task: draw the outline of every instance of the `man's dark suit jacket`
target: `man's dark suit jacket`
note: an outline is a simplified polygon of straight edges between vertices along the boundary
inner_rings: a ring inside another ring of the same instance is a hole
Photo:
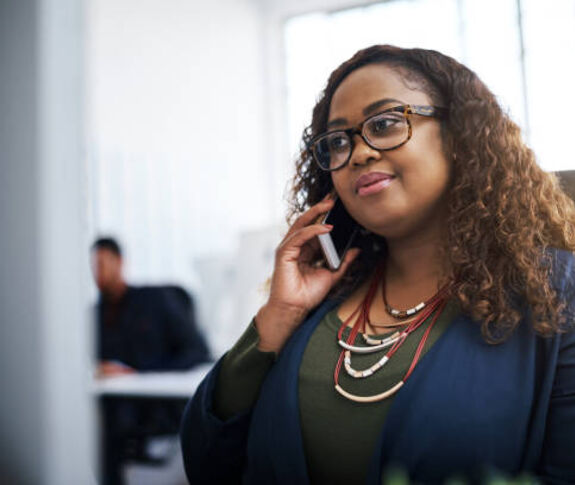
[[[151,287],[129,287],[126,293],[118,303],[112,304],[101,298],[97,305],[97,337],[98,345],[97,356],[99,360],[112,360],[119,361],[140,371],[180,370],[190,368],[199,363],[209,360],[209,354],[204,338],[199,332],[193,317],[193,302],[190,296],[181,288],[175,286]]]
[[[182,288],[175,287],[130,287],[119,302],[112,303],[101,298],[96,308],[97,324],[97,359],[119,361],[139,371],[156,371],[185,370],[210,359],[207,346],[193,319],[193,300]],[[120,396],[105,396],[100,399],[102,421],[101,440],[102,477],[105,484],[115,485],[123,483],[122,466],[127,461],[153,462],[154,458],[149,455],[146,446],[149,438],[161,435],[173,435],[177,433],[184,406],[183,400],[167,398],[144,398]]]

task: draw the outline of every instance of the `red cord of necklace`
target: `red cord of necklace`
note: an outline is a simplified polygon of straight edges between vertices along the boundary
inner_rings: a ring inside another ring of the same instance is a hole
[[[432,329],[447,302],[443,298],[445,287],[430,299],[418,318],[411,322],[407,327],[400,335],[399,339],[395,342],[386,355],[389,359],[394,355],[404,342],[408,336],[420,327],[435,310],[438,310],[419,343],[409,368],[403,379],[404,382],[412,373],[419,360],[425,344]],[[369,319],[369,310],[374,297],[383,272],[383,265],[380,265],[376,271],[372,282],[364,299],[347,319],[342,324],[338,332],[338,340],[342,340],[343,332],[355,315],[359,314],[345,343],[352,344],[361,328],[365,332],[365,324]],[[340,370],[345,356],[345,351],[341,351],[334,373],[334,379],[336,386],[338,383]]]

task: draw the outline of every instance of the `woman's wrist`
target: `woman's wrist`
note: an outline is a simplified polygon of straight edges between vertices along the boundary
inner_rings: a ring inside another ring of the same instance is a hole
[[[255,318],[255,324],[259,337],[258,350],[265,352],[274,352],[278,355],[285,343],[303,320],[307,314],[305,310],[300,308],[283,305],[272,302],[269,302],[260,308]]]

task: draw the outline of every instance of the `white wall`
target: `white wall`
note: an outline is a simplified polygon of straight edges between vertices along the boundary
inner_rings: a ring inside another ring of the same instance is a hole
[[[0,483],[35,484],[94,484],[94,451],[91,400],[88,392],[89,352],[88,324],[86,316],[88,279],[84,250],[87,240],[85,217],[85,192],[82,141],[82,61],[83,3],[75,0],[0,0],[0,112],[0,157],[2,173],[0,180],[0,252],[2,256],[0,266],[0,370],[2,389],[0,410]]]
[[[265,89],[263,72],[262,19],[258,6],[248,0],[224,0],[216,2],[181,0],[93,0],[89,5],[88,79],[90,140],[88,154],[95,173],[91,182],[92,226],[95,231],[117,234],[126,245],[128,277],[137,281],[177,280],[185,284],[193,283],[192,265],[195,259],[216,253],[229,253],[235,249],[240,231],[268,224],[278,216],[281,196],[272,191],[270,164],[265,152]]]
[[[191,289],[197,298],[200,324],[208,334],[216,356],[228,347],[247,324],[266,295],[260,290],[270,272],[270,250],[279,241],[286,208],[285,194],[293,169],[293,150],[287,147],[287,126],[283,39],[283,23],[286,13],[311,7],[300,1],[298,5],[264,0],[223,0],[215,3],[196,0],[93,0],[88,4],[87,87],[90,178],[90,232],[117,235],[125,246],[127,278],[133,283],[177,282]],[[245,271],[250,263],[266,258],[257,271]]]

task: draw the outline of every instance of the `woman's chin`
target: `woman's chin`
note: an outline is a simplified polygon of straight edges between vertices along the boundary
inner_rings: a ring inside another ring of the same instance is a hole
[[[392,236],[405,225],[406,220],[405,215],[395,213],[387,212],[384,215],[383,211],[378,211],[371,214],[364,212],[360,215],[356,217],[353,213],[352,216],[363,227],[370,232],[378,235],[382,237]]]
[[[408,225],[405,219],[400,220],[381,222],[378,224],[366,224],[362,226],[371,233],[381,237],[385,239],[389,242],[407,240],[426,231],[423,230],[419,230]]]
[[[395,238],[397,235],[397,228],[392,225],[376,224],[378,225],[370,224],[362,224],[363,228],[370,233],[381,237],[386,239],[391,238]]]

